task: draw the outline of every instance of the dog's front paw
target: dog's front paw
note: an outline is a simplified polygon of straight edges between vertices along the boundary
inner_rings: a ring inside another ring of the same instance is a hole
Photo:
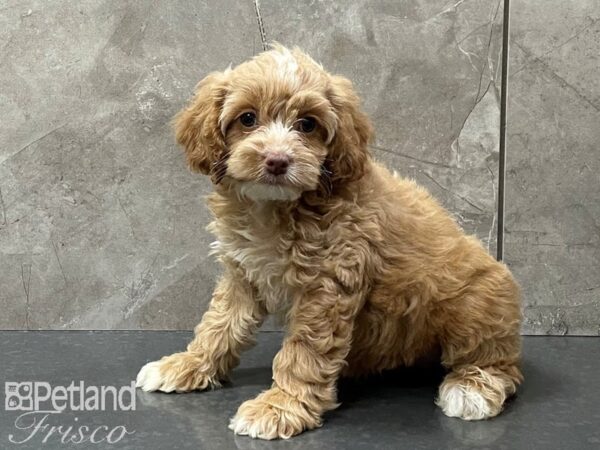
[[[277,388],[271,388],[254,399],[244,402],[239,408],[236,414],[231,420],[229,428],[239,435],[249,435],[250,437],[270,440],[279,438],[287,439],[304,431],[321,426],[321,421],[319,415],[310,412],[301,402]]]
[[[145,391],[182,392],[186,392],[194,390],[203,390],[209,387],[214,387],[219,386],[218,380],[212,375],[207,374],[205,361],[201,356],[188,352],[183,352],[166,356],[157,361],[151,362],[143,366],[137,376],[136,382],[136,386]]]

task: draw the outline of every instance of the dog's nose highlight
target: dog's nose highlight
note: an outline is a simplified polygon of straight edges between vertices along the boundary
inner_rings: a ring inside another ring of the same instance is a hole
[[[272,152],[267,154],[265,161],[266,169],[268,173],[275,175],[281,175],[286,173],[290,163],[290,159],[286,154],[277,152]]]

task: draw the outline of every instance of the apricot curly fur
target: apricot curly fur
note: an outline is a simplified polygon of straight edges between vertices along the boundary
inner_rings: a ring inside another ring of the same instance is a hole
[[[240,407],[230,426],[237,433],[266,439],[283,438],[320,426],[323,413],[337,407],[336,382],[340,376],[364,375],[411,364],[438,354],[449,371],[436,400],[446,414],[469,420],[492,417],[500,412],[506,399],[523,379],[519,370],[521,313],[518,287],[506,266],[490,256],[477,239],[466,234],[424,188],[391,172],[371,158],[368,149],[373,130],[348,79],[331,75],[304,53],[277,45],[236,68],[210,75],[201,82],[191,104],[175,118],[176,139],[184,147],[190,168],[212,176],[216,188],[207,200],[214,219],[208,228],[217,238],[212,250],[225,268],[210,304],[186,352],[172,356],[156,371],[153,365],[140,371],[139,385],[150,390],[166,386],[179,391],[217,386],[238,362],[241,350],[253,344],[252,337],[268,313],[282,316],[287,333],[281,349],[273,361],[273,387]],[[274,182],[264,172],[266,154],[276,151],[289,157],[290,167],[284,179]],[[307,116],[315,117],[318,127],[313,133],[298,132],[297,121]],[[248,109],[258,118],[255,128],[245,128],[237,118]]]

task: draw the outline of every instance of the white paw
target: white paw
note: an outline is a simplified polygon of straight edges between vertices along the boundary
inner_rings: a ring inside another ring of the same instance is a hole
[[[147,392],[152,391],[172,392],[176,390],[176,385],[167,383],[166,377],[161,372],[161,361],[154,361],[144,365],[137,375],[136,382],[136,387],[141,388],[142,390]]]
[[[253,438],[270,440],[275,439],[287,439],[306,430],[318,427],[321,423],[319,416],[311,413],[297,400],[277,388],[271,388],[254,399],[242,403],[235,416],[231,419],[229,428],[239,435],[247,435]]]
[[[287,439],[292,436],[292,432],[284,433],[280,430],[279,421],[281,420],[279,412],[267,405],[261,405],[255,400],[250,400],[242,405],[234,417],[230,420],[229,429],[238,435],[246,435],[254,439],[258,439],[271,440],[280,438]]]
[[[499,411],[493,411],[489,403],[481,393],[475,387],[456,384],[443,384],[440,388],[439,396],[436,402],[439,407],[443,410],[444,414],[450,417],[457,417],[466,420],[480,420],[489,418],[497,415]]]
[[[231,430],[236,434],[241,435],[247,435],[253,438],[262,438],[262,436],[259,436],[260,432],[257,421],[253,425],[248,421],[240,414],[236,414],[230,421],[229,428]]]
[[[181,352],[164,357],[158,361],[151,362],[142,367],[137,377],[136,386],[145,391],[182,392],[187,392],[195,390],[202,390],[212,387],[217,387],[220,385],[213,372],[209,372],[200,370],[201,366],[206,369],[207,365],[199,355],[187,352]]]

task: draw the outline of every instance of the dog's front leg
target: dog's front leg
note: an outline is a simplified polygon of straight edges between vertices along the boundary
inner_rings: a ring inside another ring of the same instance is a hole
[[[137,386],[146,391],[185,392],[219,386],[222,379],[226,378],[230,370],[238,363],[241,351],[254,344],[254,336],[265,315],[264,307],[255,297],[252,287],[236,269],[231,267],[219,282],[215,290],[208,310],[195,330],[195,336],[188,346],[185,352],[176,353],[145,365],[140,371],[137,377]]]
[[[348,294],[332,280],[322,280],[319,286],[308,290],[297,298],[292,307],[290,315],[288,332],[281,349],[274,359],[273,370],[273,386],[257,397],[242,404],[231,422],[230,427],[235,433],[265,439],[288,438],[305,430],[320,426],[323,412],[336,408],[336,383],[349,351],[354,319],[359,308],[361,293]]]

